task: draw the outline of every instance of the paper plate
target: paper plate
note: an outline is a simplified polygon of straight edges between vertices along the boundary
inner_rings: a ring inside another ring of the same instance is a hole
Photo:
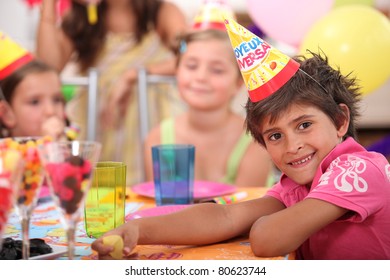
[[[236,192],[236,187],[232,185],[206,181],[194,181],[194,198],[195,200],[214,197],[219,196],[230,194]],[[154,182],[147,182],[139,184],[133,186],[132,189],[133,192],[140,195],[155,198],[154,187]]]
[[[175,212],[190,206],[191,205],[163,205],[165,206],[160,206],[138,211],[130,214],[126,216],[125,220],[127,221],[129,220],[142,218],[146,217],[157,216],[163,215]]]

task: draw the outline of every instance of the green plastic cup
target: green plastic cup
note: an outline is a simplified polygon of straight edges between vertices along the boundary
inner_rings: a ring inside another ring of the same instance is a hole
[[[125,219],[126,182],[126,164],[119,162],[98,162],[94,172],[93,180],[85,201],[84,212],[84,217],[85,229],[88,236],[96,239],[106,232],[124,223]]]

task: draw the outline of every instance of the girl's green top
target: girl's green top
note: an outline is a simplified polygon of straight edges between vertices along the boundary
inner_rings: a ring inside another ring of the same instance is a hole
[[[237,172],[239,165],[244,155],[244,154],[252,140],[250,136],[244,131],[240,137],[228,159],[227,165],[226,172],[225,176],[218,181],[221,183],[231,184],[234,185],[235,183]],[[174,118],[166,118],[161,123],[161,144],[175,144],[175,131]]]

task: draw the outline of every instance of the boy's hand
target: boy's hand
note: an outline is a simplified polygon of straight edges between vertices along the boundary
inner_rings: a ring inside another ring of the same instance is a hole
[[[98,259],[108,260],[117,259],[117,257],[119,252],[115,252],[115,245],[108,244],[107,240],[112,239],[111,237],[107,239],[107,237],[115,235],[119,238],[123,238],[123,248],[122,252],[123,258],[129,257],[133,249],[137,244],[138,238],[138,227],[131,224],[131,221],[113,230],[108,232],[96,240],[91,244],[91,248],[98,253]],[[112,256],[116,256],[115,258]]]

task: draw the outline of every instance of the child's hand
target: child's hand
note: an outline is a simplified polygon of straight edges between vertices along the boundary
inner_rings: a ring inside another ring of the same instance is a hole
[[[131,222],[129,222],[115,229],[108,232],[101,237],[96,240],[91,244],[91,248],[98,253],[98,258],[106,260],[114,259],[113,256],[117,256],[119,252],[115,252],[115,246],[111,245],[109,239],[103,240],[108,236],[117,235],[123,239],[123,251],[122,249],[123,258],[130,256],[133,249],[137,244],[138,238],[138,227],[131,224]]]
[[[56,116],[53,116],[44,121],[44,122],[41,127],[41,135],[47,136],[51,136],[52,138],[57,140],[59,139],[64,135],[65,121],[61,119]]]
[[[127,110],[132,93],[132,89],[138,77],[138,73],[136,69],[131,69],[126,72],[116,83],[112,89],[110,93],[103,109],[100,116],[101,125],[105,128],[115,128],[119,126],[121,120],[125,118]]]

